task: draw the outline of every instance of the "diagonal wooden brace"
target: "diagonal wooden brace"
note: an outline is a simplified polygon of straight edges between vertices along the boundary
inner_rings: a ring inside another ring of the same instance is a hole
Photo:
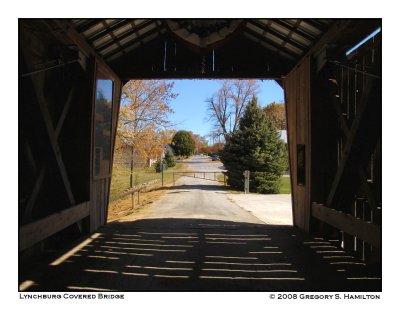
[[[357,115],[348,134],[346,143],[339,166],[330,190],[327,201],[327,207],[335,209],[345,209],[354,197],[358,187],[357,183],[360,181],[359,176],[359,171],[353,168],[365,165],[368,161],[381,134],[381,111],[381,103],[380,99],[381,89],[380,81],[372,78],[368,78],[359,106]]]
[[[41,88],[43,77],[43,75],[37,75],[34,77],[32,77],[32,81],[36,95],[38,101],[50,142],[61,176],[69,201],[71,205],[75,205],[75,199],[73,194],[68,176],[66,170],[62,157],[60,149],[58,144],[56,132],[53,126],[50,114],[47,107],[46,100],[44,96]]]

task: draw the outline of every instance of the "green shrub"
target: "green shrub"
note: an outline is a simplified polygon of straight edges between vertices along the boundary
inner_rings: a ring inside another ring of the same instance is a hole
[[[171,150],[168,150],[166,153],[164,160],[166,163],[168,167],[174,167],[176,164],[176,158]]]
[[[160,161],[159,159],[155,164],[155,170],[158,174],[159,173],[161,172],[161,168]],[[166,162],[165,161],[164,159],[162,162],[163,169],[164,171],[168,169],[168,166]]]

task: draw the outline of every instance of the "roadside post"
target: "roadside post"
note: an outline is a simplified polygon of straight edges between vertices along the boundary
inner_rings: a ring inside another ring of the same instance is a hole
[[[162,188],[164,185],[164,163],[162,163],[161,166],[162,180]]]
[[[243,174],[245,178],[244,187],[245,194],[248,194],[249,192],[249,187],[250,171],[248,170],[246,170]]]

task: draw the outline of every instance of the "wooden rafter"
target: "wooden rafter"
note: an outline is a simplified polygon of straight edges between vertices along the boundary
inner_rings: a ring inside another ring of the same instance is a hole
[[[270,34],[275,37],[283,41],[282,46],[283,48],[287,44],[291,45],[300,50],[304,52],[308,47],[301,44],[293,40],[289,35],[287,36],[281,34],[277,31],[271,28],[270,26],[273,21],[269,21],[269,24],[265,25],[263,25],[259,22],[256,20],[252,20],[248,22],[262,30],[266,33]]]
[[[120,52],[123,52],[124,49],[127,49],[133,45],[139,42],[143,42],[142,41],[144,38],[149,36],[160,31],[159,28],[160,27],[156,24],[155,28],[152,29],[148,31],[141,36],[136,37],[135,39],[126,43],[121,45],[121,49],[117,49],[112,51],[109,53],[105,54],[105,58],[109,58],[116,54]]]
[[[297,59],[302,55],[300,54],[294,53],[294,52],[288,49],[282,50],[282,46],[272,41],[268,40],[260,34],[255,31],[248,28],[247,27],[244,31],[248,33],[260,41],[263,41],[268,44],[277,49],[277,54],[280,55],[288,55],[292,58]]]
[[[89,37],[88,38],[87,40],[91,42],[93,42],[105,36],[110,34],[114,31],[125,26],[131,22],[131,19],[123,19],[110,26],[105,23],[105,20],[102,20],[102,23],[104,27],[104,29],[102,29]]]
[[[322,24],[318,23],[315,19],[304,19],[303,22],[307,24],[308,24],[316,29],[321,32],[323,32],[324,28],[325,28]]]
[[[313,42],[317,39],[316,38],[309,34],[301,30],[300,30],[294,26],[290,25],[279,20],[274,19],[273,22],[291,32],[299,36],[308,41]]]
[[[96,48],[96,49],[99,53],[108,48],[112,45],[116,44],[128,37],[136,33],[140,30],[148,26],[154,22],[152,20],[148,20],[136,26],[124,33],[117,37],[116,39],[109,42],[104,43],[104,44],[97,47]],[[132,23],[132,21],[129,22]]]
[[[93,19],[95,20],[90,20],[86,23],[83,25],[79,26],[77,30],[81,33],[85,32],[101,22],[101,19]]]
[[[66,20],[55,19],[50,21],[54,24],[55,31],[54,32],[55,36],[60,36],[64,40],[66,36],[67,38],[79,47],[84,54],[88,57],[93,56],[99,64],[109,75],[115,79],[118,79],[118,77],[115,73],[110,67],[98,53],[86,40],[81,33],[77,31],[72,23]]]

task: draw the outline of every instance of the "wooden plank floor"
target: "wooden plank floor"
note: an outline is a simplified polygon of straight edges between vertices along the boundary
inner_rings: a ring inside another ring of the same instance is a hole
[[[295,228],[288,226],[275,226],[212,220],[180,219],[147,219],[133,222],[115,223],[105,226],[88,239],[60,258],[50,261],[20,265],[19,280],[21,290],[34,291],[226,291],[381,291],[382,287],[380,272],[370,268],[330,242],[316,237],[312,237]]]

